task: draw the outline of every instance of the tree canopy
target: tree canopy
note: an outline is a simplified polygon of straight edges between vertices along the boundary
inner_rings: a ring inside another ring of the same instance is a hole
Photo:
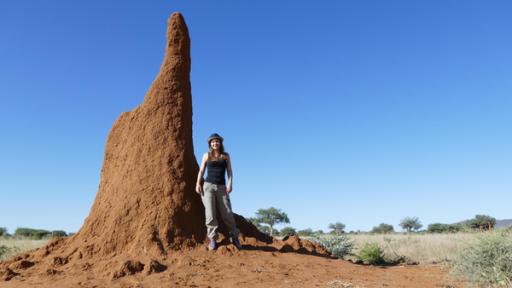
[[[373,233],[377,233],[381,234],[390,233],[394,232],[394,228],[392,225],[384,223],[382,223],[377,226],[373,227],[373,228],[371,232]]]
[[[405,230],[408,232],[410,232],[413,230],[419,230],[422,226],[421,222],[419,221],[418,217],[404,217],[406,218],[402,219],[399,225]]]
[[[335,222],[337,223],[333,223],[329,224],[328,228],[332,230],[331,232],[332,232],[338,235],[343,233],[346,226],[343,223],[339,222]]]
[[[256,220],[258,223],[262,223],[267,224],[270,228],[270,234],[272,237],[274,228],[273,228],[276,224],[285,223],[290,223],[289,219],[286,213],[274,207],[271,207],[267,209],[259,209],[256,213]]]

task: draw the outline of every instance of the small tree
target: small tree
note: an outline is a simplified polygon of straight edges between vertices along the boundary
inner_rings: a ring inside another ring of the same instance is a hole
[[[8,235],[7,230],[5,227],[0,227],[0,236],[6,236]]]
[[[289,219],[286,213],[282,211],[279,209],[272,207],[271,207],[267,209],[259,209],[256,213],[256,218],[259,223],[263,223],[268,225],[270,228],[270,237],[271,235],[272,237],[274,228],[273,230],[274,225],[281,223],[290,223]]]
[[[372,231],[370,232],[375,233],[383,234],[390,233],[394,232],[394,228],[392,225],[384,223],[382,223],[377,226],[373,227]]]
[[[472,229],[487,230],[492,230],[494,227],[496,223],[496,219],[487,215],[476,215],[475,218],[470,220],[469,224]]]
[[[419,230],[422,226],[421,222],[419,221],[418,217],[404,217],[406,218],[402,219],[399,225],[405,230],[408,232],[410,232],[413,230]]]
[[[335,233],[335,234],[339,235],[343,233],[346,226],[343,223],[339,222],[335,222],[337,223],[333,223],[329,224],[329,229],[333,230],[331,232]]]
[[[280,234],[282,236],[295,235],[297,234],[296,230],[292,227],[285,227],[281,229]]]

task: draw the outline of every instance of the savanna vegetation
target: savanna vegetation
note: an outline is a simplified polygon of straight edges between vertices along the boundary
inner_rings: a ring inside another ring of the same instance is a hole
[[[272,207],[267,209],[259,209],[254,218],[247,219],[262,231],[276,237],[283,237],[291,235],[298,235],[303,238],[316,241],[327,249],[334,257],[368,265],[421,264],[442,264],[450,267],[453,274],[465,280],[469,286],[498,287],[512,287],[512,228],[495,230],[496,219],[486,215],[477,215],[473,218],[456,223],[430,223],[425,230],[420,230],[423,226],[418,217],[404,217],[399,224],[404,232],[396,232],[391,224],[380,223],[368,232],[345,232],[345,225],[340,221],[328,224],[329,232],[307,228],[299,230],[291,226],[286,226],[278,230],[276,226],[291,223],[288,215],[280,209]],[[5,227],[0,227],[0,260],[22,252],[42,246],[53,237],[65,237],[73,234],[60,230],[51,231],[42,229],[18,228],[10,235]]]

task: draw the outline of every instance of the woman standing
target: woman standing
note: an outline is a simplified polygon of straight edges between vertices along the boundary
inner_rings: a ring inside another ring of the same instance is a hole
[[[224,151],[223,139],[219,134],[215,133],[208,138],[209,151],[203,155],[197,179],[196,188],[196,192],[200,194],[205,208],[205,215],[208,238],[210,238],[209,249],[213,250],[217,248],[217,238],[218,222],[216,218],[217,207],[223,220],[231,234],[231,241],[238,249],[242,249],[238,237],[238,233],[232,211],[229,195],[232,190],[232,172],[231,161],[228,153]],[[208,173],[203,185],[200,185],[206,168]],[[228,178],[227,185],[226,184],[225,175],[227,171]]]

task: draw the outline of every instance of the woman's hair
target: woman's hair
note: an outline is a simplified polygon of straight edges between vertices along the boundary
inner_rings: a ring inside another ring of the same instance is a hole
[[[209,161],[216,160],[218,160],[214,158],[214,151],[212,147],[211,146],[211,140],[208,144],[209,148],[208,155],[208,159]],[[225,159],[227,152],[225,152],[223,143],[224,142],[220,141],[220,145],[219,149],[220,157],[221,159]]]

